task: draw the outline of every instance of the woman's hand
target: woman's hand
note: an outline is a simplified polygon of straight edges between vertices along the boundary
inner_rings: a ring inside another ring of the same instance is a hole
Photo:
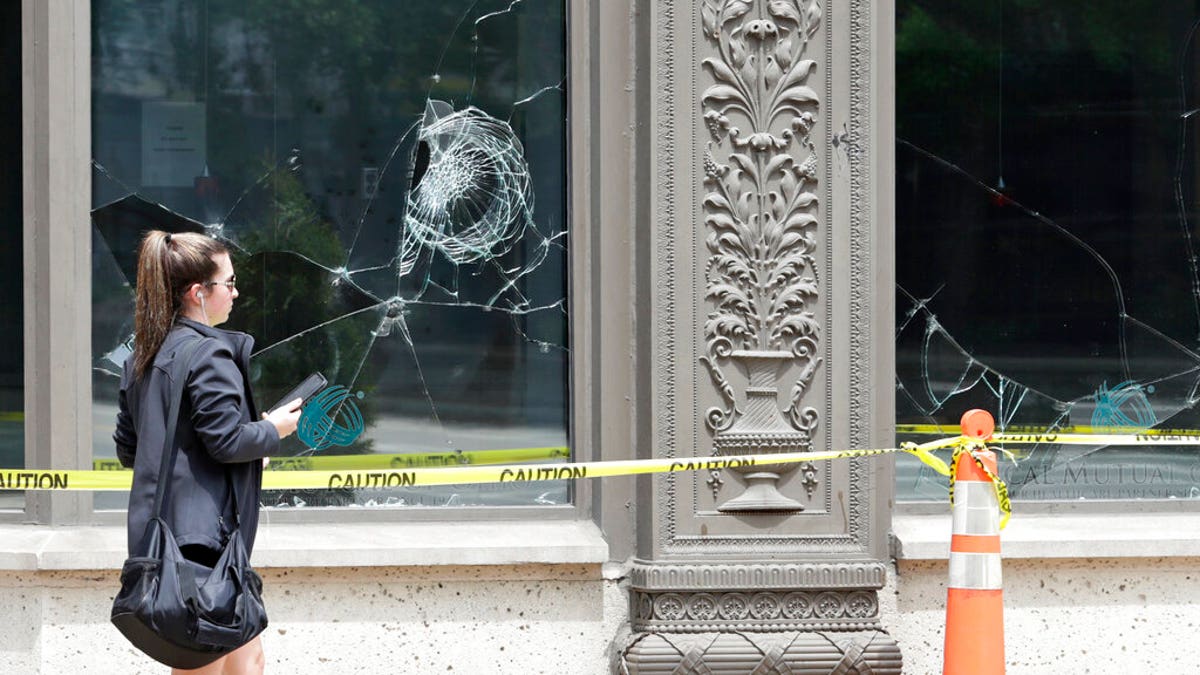
[[[268,414],[266,413],[261,414],[263,419],[271,422],[275,427],[278,433],[280,439],[285,438],[296,430],[301,413],[302,399],[298,398]]]

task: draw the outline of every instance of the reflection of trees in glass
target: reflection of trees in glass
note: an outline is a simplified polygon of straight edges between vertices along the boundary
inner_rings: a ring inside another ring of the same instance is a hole
[[[370,396],[376,385],[376,374],[357,370],[369,347],[370,333],[352,320],[337,321],[308,332],[315,327],[358,307],[346,308],[327,271],[295,254],[274,252],[304,251],[315,259],[336,257],[342,249],[330,226],[308,200],[295,173],[275,170],[270,178],[273,199],[261,227],[240,235],[238,244],[244,249],[235,258],[240,296],[229,327],[248,331],[256,336],[257,349],[268,350],[255,359],[255,377],[261,402],[266,406],[313,371],[321,370],[332,384],[342,384],[368,395],[357,404],[369,422],[373,418]],[[332,450],[340,454],[357,454],[370,451],[370,441],[358,440],[351,447]],[[272,348],[272,344],[299,337]]]
[[[339,302],[338,289],[323,269],[291,253],[278,254],[271,251],[306,251],[316,259],[332,259],[340,255],[341,247],[335,234],[307,197],[295,172],[277,169],[270,174],[269,192],[274,196],[258,227],[238,237],[244,251],[237,253],[235,263],[241,295],[228,327],[249,331],[257,337],[257,349],[271,349],[255,358],[252,367],[259,404],[267,406],[313,371],[322,371],[332,384],[342,384],[364,393],[364,398],[355,401],[369,426],[375,421],[375,407],[371,395],[377,386],[377,373],[357,370],[370,347],[370,333],[352,320],[336,321],[306,334],[309,329],[347,312]],[[350,489],[273,491],[263,496],[267,505],[283,504],[319,506],[344,505],[353,502],[355,492]],[[372,452],[373,441],[360,437],[350,445],[329,448],[321,454],[364,454]],[[281,444],[281,454],[305,454],[309,452],[294,435]],[[275,342],[304,335],[282,345],[271,347]]]

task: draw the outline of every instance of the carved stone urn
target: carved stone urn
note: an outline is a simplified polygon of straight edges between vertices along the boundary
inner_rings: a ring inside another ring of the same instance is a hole
[[[809,431],[795,429],[786,422],[778,404],[778,381],[796,356],[790,351],[768,351],[734,350],[729,357],[742,368],[747,377],[744,409],[729,428],[717,433],[714,440],[716,454],[727,456],[747,454],[804,452],[812,449]],[[795,464],[775,464],[736,469],[745,477],[747,486],[744,492],[718,507],[721,512],[771,511],[790,512],[804,510],[801,503],[782,494],[777,485],[782,475],[796,469]]]

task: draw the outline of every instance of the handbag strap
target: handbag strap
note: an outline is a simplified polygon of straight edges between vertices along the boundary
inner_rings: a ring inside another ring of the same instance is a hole
[[[178,452],[178,446],[175,440],[179,412],[192,354],[204,337],[189,340],[176,355],[171,369],[172,384],[163,453],[152,513],[153,518],[162,518],[162,505],[167,487]]]

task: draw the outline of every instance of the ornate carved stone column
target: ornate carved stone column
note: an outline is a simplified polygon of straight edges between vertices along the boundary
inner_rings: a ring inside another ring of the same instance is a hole
[[[891,91],[892,6],[856,0],[697,0],[653,3],[649,18],[653,131],[651,157],[654,253],[650,255],[653,453],[678,457],[890,446],[893,403],[891,189]],[[889,460],[874,458],[646,478],[640,493],[638,553],[631,575],[631,638],[619,646],[617,673],[900,673],[900,650],[881,625],[876,592],[884,585],[892,473]]]

